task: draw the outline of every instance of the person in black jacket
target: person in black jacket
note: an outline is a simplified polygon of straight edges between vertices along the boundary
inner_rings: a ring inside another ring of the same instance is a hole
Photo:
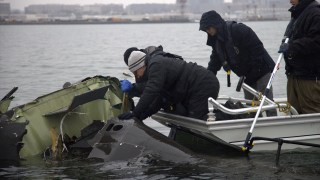
[[[190,117],[204,120],[207,118],[208,108],[208,98],[211,97],[215,99],[218,97],[219,88],[220,88],[218,80],[214,74],[203,67],[191,62],[188,63],[182,59],[177,57],[172,57],[172,54],[161,51],[156,52],[155,54],[151,56],[141,51],[132,51],[129,56],[128,61],[128,66],[130,71],[133,72],[137,80],[142,79],[146,79],[146,84],[141,96],[136,106],[132,112],[123,113],[119,115],[119,119],[130,119],[134,117],[140,120],[143,120],[155,113],[162,107],[164,101],[169,101],[175,104],[182,104],[186,110],[184,115]]]
[[[216,12],[214,10],[203,13],[200,22],[200,29],[208,34],[207,45],[212,47],[212,52],[207,68],[215,74],[223,67],[226,72],[232,70],[238,77],[245,76],[245,83],[260,92],[264,92],[266,88],[275,64],[273,60],[264,48],[263,44],[253,30],[249,27],[241,23],[238,23],[233,21],[227,22]],[[267,116],[276,116],[277,114],[276,110],[267,110]],[[248,92],[244,90],[245,99],[253,99],[254,96]],[[266,96],[273,101],[273,96],[272,87]]]
[[[140,78],[135,80],[137,81],[136,82],[131,84],[127,84],[131,82],[126,81],[120,81],[122,89],[125,92],[127,92],[130,98],[136,97],[140,97],[142,93],[146,83],[146,79]],[[163,48],[161,45],[157,47],[155,46],[149,46],[144,49],[139,49],[136,47],[131,47],[127,49],[124,53],[124,61],[127,66],[128,64],[128,60],[130,55],[132,51],[140,51],[145,53],[149,56],[151,56],[156,52],[162,51],[163,53]],[[130,88],[124,88],[127,87],[130,86]]]
[[[147,81],[146,76],[141,77],[143,78],[138,78],[135,83],[131,83],[130,81],[126,80],[121,80],[120,82],[122,91],[128,94],[130,98],[136,97],[140,97],[145,87]],[[183,60],[181,56],[169,53],[163,51],[163,47],[161,45],[159,46],[149,46],[143,49],[139,49],[136,47],[132,47],[127,49],[124,54],[124,61],[128,66],[128,60],[130,55],[132,51],[140,51],[146,53],[146,55],[150,58],[154,55],[160,53],[164,54],[166,57],[170,57],[177,58]],[[153,104],[158,104],[158,101],[162,101],[162,105],[161,107],[165,112],[180,115],[184,115],[186,114],[186,110],[184,106],[180,103],[175,104],[164,98],[155,99]],[[151,106],[150,105],[150,109],[156,109]],[[131,107],[134,107],[134,103],[133,106]]]
[[[319,55],[320,47],[320,6],[318,2],[314,0],[289,0],[292,6],[289,10],[291,13],[291,20],[286,29],[285,37],[289,37],[289,43],[281,44],[279,52],[284,53],[284,57],[286,64],[286,74],[288,78],[287,87],[287,94],[288,102],[300,113],[320,113],[320,53]]]

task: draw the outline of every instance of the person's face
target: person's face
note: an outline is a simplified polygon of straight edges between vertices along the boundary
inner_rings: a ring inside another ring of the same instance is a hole
[[[134,72],[135,78],[137,79],[142,77],[146,69],[146,66],[144,66],[140,68]]]
[[[213,27],[210,27],[206,29],[206,32],[211,36],[215,36],[217,32],[217,29]]]
[[[292,6],[296,6],[299,2],[299,0],[290,0],[290,2]]]

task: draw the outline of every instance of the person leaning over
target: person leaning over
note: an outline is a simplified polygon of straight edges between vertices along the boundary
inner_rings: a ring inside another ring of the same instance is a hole
[[[126,80],[121,80],[120,82],[122,91],[128,93],[129,97],[131,98],[136,97],[140,97],[143,91],[147,81],[147,76],[143,76],[143,77],[136,79],[135,78],[136,83],[131,83],[130,81]],[[175,58],[183,60],[181,56],[163,51],[163,47],[161,45],[159,46],[149,46],[143,49],[139,49],[136,47],[131,47],[126,50],[123,56],[124,56],[124,61],[128,66],[128,59],[132,51],[140,51],[146,53],[146,57],[147,55],[150,58],[155,55],[161,53],[163,56],[168,57]],[[167,99],[163,98],[158,98],[160,99],[155,99],[153,104],[159,104],[158,101],[163,101],[160,103],[161,107],[165,112],[178,115],[186,115],[186,110],[184,106],[180,103],[174,104],[176,103],[171,102]],[[152,104],[150,109],[155,109],[157,108],[152,108]]]
[[[123,92],[127,92],[130,98],[136,97],[140,97],[142,93],[146,83],[146,79],[144,78],[138,78],[140,79],[135,79],[136,82],[131,84],[131,82],[127,80],[122,80],[120,81],[122,90]],[[161,45],[157,47],[155,46],[149,46],[144,49],[139,49],[136,47],[131,47],[126,50],[123,55],[125,64],[128,65],[128,60],[130,55],[132,51],[140,51],[145,53],[149,56],[153,56],[154,53],[159,51],[163,52],[163,48]]]
[[[218,80],[214,74],[203,67],[191,62],[188,63],[180,58],[171,57],[167,57],[166,53],[159,51],[156,55],[150,56],[143,52],[139,51],[132,51],[129,56],[128,61],[128,66],[130,71],[133,72],[137,80],[144,77],[146,80],[146,85],[136,106],[132,112],[127,112],[119,115],[118,119],[130,119],[134,117],[140,120],[143,120],[155,113],[162,107],[163,99],[174,103],[183,105],[186,110],[184,115],[190,117],[204,120],[207,118],[208,108],[208,98],[211,97],[215,99],[218,97],[219,88],[220,88]]]
[[[232,21],[226,21],[214,10],[203,13],[200,22],[200,29],[208,34],[207,45],[212,47],[212,54],[211,54],[207,69],[211,71],[215,74],[223,67],[226,72],[232,70],[238,77],[245,76],[244,82],[259,92],[263,92],[266,88],[275,64],[270,56],[265,49],[262,42],[251,28],[243,24]],[[255,97],[244,89],[244,94],[246,99],[252,99]],[[276,110],[267,110],[267,116],[276,116],[277,114]],[[273,101],[273,92],[271,86],[269,93],[265,96]]]
[[[314,0],[289,0],[292,6],[289,10],[291,13],[291,20],[288,25],[284,36],[289,38],[289,43],[283,43],[280,47],[279,52],[284,54],[286,74],[288,79],[287,86],[287,95],[288,101],[300,114],[313,113],[320,113],[320,35],[320,4]]]

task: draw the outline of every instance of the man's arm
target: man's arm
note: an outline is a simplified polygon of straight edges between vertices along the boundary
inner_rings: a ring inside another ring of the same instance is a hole
[[[215,50],[213,46],[212,53],[210,56],[210,61],[209,61],[207,69],[211,71],[216,75],[218,73],[216,72],[220,70],[222,66],[220,61],[219,61]]]
[[[146,118],[147,117],[143,117],[147,114],[149,117],[151,111],[153,112],[154,110],[149,109],[150,103],[151,105],[154,101],[154,100],[161,96],[161,90],[164,86],[166,75],[165,70],[161,61],[162,60],[158,60],[149,65],[148,70],[148,80],[144,90],[133,112],[134,115],[138,118],[142,120]],[[158,106],[153,106],[156,107]],[[150,111],[148,112],[145,111]]]

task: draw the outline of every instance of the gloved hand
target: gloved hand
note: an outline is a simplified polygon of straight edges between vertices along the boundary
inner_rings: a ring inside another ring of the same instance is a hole
[[[119,119],[122,120],[126,120],[131,119],[135,117],[133,113],[131,112],[126,112],[124,113],[123,113],[119,115],[118,116]]]
[[[230,69],[231,71],[231,69],[228,63],[226,61],[223,65],[223,68],[227,73]]]
[[[288,52],[289,46],[289,44],[287,43],[282,43],[278,51],[278,53],[284,53],[284,54]]]
[[[130,81],[126,80],[120,80],[121,88],[122,92],[130,92],[131,88],[132,90],[132,85]]]

